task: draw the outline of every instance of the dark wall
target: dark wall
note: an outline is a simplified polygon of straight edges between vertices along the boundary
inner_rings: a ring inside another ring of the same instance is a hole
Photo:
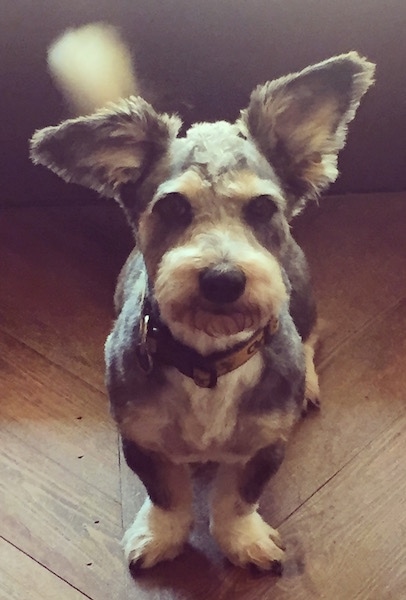
[[[45,170],[31,166],[27,157],[27,140],[36,128],[58,122],[67,112],[59,95],[54,89],[46,72],[45,56],[48,43],[65,28],[97,20],[103,20],[118,25],[134,50],[140,75],[166,108],[178,110],[187,121],[223,118],[233,119],[247,103],[250,91],[256,84],[339,53],[355,49],[377,63],[377,84],[369,93],[352,128],[347,147],[342,153],[340,163],[342,174],[333,189],[336,193],[350,191],[393,191],[406,189],[406,70],[404,62],[406,54],[406,0],[367,0],[360,2],[341,0],[98,0],[3,0],[0,19],[1,59],[1,104],[2,111],[0,171],[3,191],[0,197],[0,204],[75,202],[96,198],[89,192],[66,186]]]

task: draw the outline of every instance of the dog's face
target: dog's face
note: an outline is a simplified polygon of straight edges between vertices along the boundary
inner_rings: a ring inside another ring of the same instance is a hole
[[[288,233],[283,195],[274,172],[251,141],[242,137],[238,126],[223,122],[196,125],[189,130],[185,138],[176,139],[171,146],[165,181],[159,184],[152,198],[140,216],[138,226],[138,241],[146,263],[155,298],[159,305],[162,318],[173,327],[202,332],[214,337],[227,336],[246,330],[254,330],[265,325],[272,315],[276,315],[286,295],[277,256]]]
[[[138,246],[144,257],[150,282],[164,321],[180,331],[201,332],[215,338],[260,328],[277,314],[287,295],[278,258],[289,238],[289,220],[300,211],[308,199],[317,196],[337,175],[337,154],[344,144],[348,122],[352,119],[361,98],[372,81],[373,66],[353,53],[328,60],[294,75],[261,85],[253,92],[249,105],[235,124],[223,122],[195,124],[184,137],[177,137],[180,124],[179,118],[156,113],[142,98],[131,98],[88,117],[80,117],[36,133],[32,142],[32,157],[68,180],[83,184],[118,199],[135,231]]]

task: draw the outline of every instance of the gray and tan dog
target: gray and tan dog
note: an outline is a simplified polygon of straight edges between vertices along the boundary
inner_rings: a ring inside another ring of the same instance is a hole
[[[291,236],[289,221],[337,177],[337,154],[344,144],[348,125],[373,78],[374,66],[354,52],[337,56],[299,72],[261,85],[253,91],[248,105],[236,122],[197,123],[179,138],[180,118],[157,113],[141,96],[131,96],[94,112],[36,132],[31,143],[31,158],[69,181],[87,186],[119,201],[135,234],[136,246],[121,274],[116,294],[117,320],[106,344],[107,384],[113,414],[121,434],[126,461],[147,488],[148,497],[123,539],[128,562],[146,568],[180,553],[192,526],[192,497],[189,464],[212,461],[219,464],[212,495],[211,532],[226,556],[236,565],[280,571],[285,553],[278,533],[263,521],[257,510],[260,493],[282,461],[286,441],[307,402],[318,403],[318,383],[313,361],[314,329],[316,314],[305,257]],[[56,78],[76,105],[89,110],[134,90],[135,82],[127,50],[112,29],[94,25],[66,35],[51,50],[50,63]]]

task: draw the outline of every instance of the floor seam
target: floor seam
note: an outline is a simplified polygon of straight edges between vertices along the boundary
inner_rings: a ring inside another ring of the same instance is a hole
[[[8,544],[23,554],[28,558],[44,569],[58,579],[63,582],[86,598],[90,600],[94,600],[94,598],[90,596],[74,585],[62,577],[57,573],[56,573],[37,559],[29,554],[14,543],[2,535],[0,535],[0,539],[4,540]]]
[[[377,436],[367,442],[360,448],[342,465],[315,490],[302,502],[298,506],[279,522],[278,528],[282,524],[286,522],[305,505],[327,485],[340,473],[349,465],[354,461],[379,439],[386,434],[389,429],[393,427],[394,424],[402,413],[398,413],[393,419]]]

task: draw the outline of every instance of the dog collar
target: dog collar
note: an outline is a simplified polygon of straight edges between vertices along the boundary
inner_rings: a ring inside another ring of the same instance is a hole
[[[263,347],[267,344],[278,328],[278,320],[274,318],[263,328],[253,334],[247,341],[239,343],[233,348],[203,356],[195,350],[175,339],[167,327],[149,311],[145,311],[140,322],[140,342],[136,349],[138,363],[147,374],[151,372],[155,363],[159,363],[177,368],[180,372],[194,380],[195,384],[204,388],[214,388],[219,377],[233,371],[247,362]]]

